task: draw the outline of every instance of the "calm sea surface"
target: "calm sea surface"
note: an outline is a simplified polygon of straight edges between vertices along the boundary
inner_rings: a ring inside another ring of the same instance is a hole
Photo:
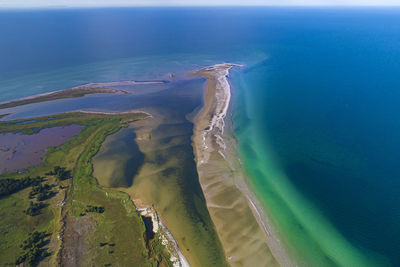
[[[182,77],[185,72],[207,65],[227,61],[247,64],[244,68],[234,70],[231,76],[234,89],[233,112],[235,133],[239,140],[240,156],[249,175],[249,182],[279,233],[281,241],[303,266],[367,266],[400,266],[400,9],[342,9],[210,8],[194,9],[178,8],[130,9],[0,11],[0,101],[66,88],[84,83],[130,79],[165,79],[170,71]],[[100,106],[95,99],[107,99],[94,96],[75,101],[64,100],[75,109],[78,102],[90,107]],[[49,112],[49,106],[34,106],[21,108],[21,116],[27,116],[32,108]],[[113,96],[107,109],[120,109]]]

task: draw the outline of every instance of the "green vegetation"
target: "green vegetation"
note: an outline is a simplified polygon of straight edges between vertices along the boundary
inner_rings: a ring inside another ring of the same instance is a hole
[[[104,207],[100,206],[97,206],[87,205],[86,212],[87,212],[103,213],[104,211]]]
[[[165,266],[166,265],[171,266],[172,264],[171,260],[170,262],[169,254],[165,247],[162,243],[161,235],[158,233],[157,232],[153,240],[150,241],[152,256],[156,258],[157,262],[163,262]]]
[[[66,168],[58,166],[55,166],[53,171],[46,173],[48,175],[55,175],[60,181],[65,180],[71,178],[71,172],[70,170],[66,170]]]
[[[106,115],[99,113],[70,112],[68,113],[63,113],[50,116],[36,117],[38,118],[21,119],[10,121],[0,121],[0,133],[9,132],[21,132],[25,134],[29,134],[36,133],[45,128],[49,128],[59,126],[65,126],[75,124],[85,126],[97,126],[103,122],[111,122],[119,124],[118,128],[125,125],[130,122],[148,117],[149,114],[137,112],[139,113],[109,114]],[[49,169],[54,169],[55,165]]]
[[[40,214],[41,213],[41,209],[45,207],[46,205],[44,203],[40,202],[36,203],[32,201],[31,200],[29,207],[23,212],[26,214],[30,216],[35,216]]]
[[[51,190],[54,186],[52,186],[48,184],[40,184],[32,187],[32,191],[29,194],[29,198],[33,199],[36,195],[37,200],[40,201],[46,200],[55,194],[55,192]]]
[[[23,263],[29,265],[41,264],[53,266],[62,265],[101,266],[116,264],[122,266],[158,266],[162,262],[162,266],[168,266],[168,255],[162,245],[156,251],[155,257],[150,257],[144,238],[145,226],[135,207],[127,194],[113,190],[100,188],[93,177],[91,159],[97,152],[105,138],[130,122],[147,117],[144,113],[117,114],[113,115],[77,113],[65,113],[47,117],[33,118],[34,122],[22,123],[24,119],[10,122],[0,122],[0,132],[20,132],[27,133],[38,132],[42,129],[75,124],[86,126],[77,136],[73,137],[58,148],[49,148],[42,164],[28,169],[26,174],[14,173],[7,173],[7,177],[0,175],[0,186],[3,197],[0,202],[0,266]],[[80,236],[76,237],[78,228]],[[40,178],[32,179],[27,176]],[[107,243],[100,247],[100,243]],[[43,233],[48,233],[45,238]],[[74,256],[71,260],[71,252]]]
[[[27,177],[19,179],[8,179],[8,178],[0,180],[0,196],[6,196],[19,191],[31,185],[35,185],[39,184],[42,180],[42,178],[38,176],[39,177],[33,178]]]
[[[38,262],[40,260],[50,255],[50,253],[48,253],[46,248],[43,247],[46,245],[46,238],[49,235],[44,232],[40,232],[36,231],[28,235],[30,236],[26,239],[20,247],[24,250],[24,252],[22,256],[18,257],[14,265],[18,265],[25,262],[26,263],[30,266],[35,266]]]

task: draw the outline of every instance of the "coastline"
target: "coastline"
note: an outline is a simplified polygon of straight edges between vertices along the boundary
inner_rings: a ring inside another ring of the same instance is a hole
[[[139,206],[139,201],[134,201],[130,195],[130,199],[135,206],[137,211],[143,216],[150,217],[152,221],[153,225],[153,232],[160,235],[157,237],[160,238],[161,242],[168,250],[171,256],[170,261],[173,263],[173,267],[190,267],[190,265],[185,257],[182,253],[175,238],[174,238],[172,234],[162,221],[159,215],[154,207],[143,206],[143,205]]]
[[[200,183],[206,200],[206,204],[224,250],[227,261],[232,265],[253,265],[261,262],[269,266],[274,266],[279,264],[283,266],[291,266],[290,261],[279,246],[279,241],[274,235],[262,210],[256,205],[257,201],[247,186],[242,168],[238,164],[235,140],[225,131],[225,118],[227,114],[231,97],[230,87],[227,77],[231,68],[235,66],[242,66],[236,64],[224,63],[205,68],[190,74],[207,78],[207,86],[204,94],[205,100],[204,106],[195,118],[194,135],[192,139]],[[77,110],[65,113],[78,113],[92,115],[104,115],[111,116],[135,114],[142,114],[147,118],[153,115],[140,110],[132,110],[121,112],[109,112]],[[160,226],[172,245],[179,259],[180,265],[185,266],[187,261],[178,248],[177,242],[166,227],[159,221]],[[112,82],[113,86],[121,85],[131,81],[123,81],[121,82]],[[86,87],[97,89],[97,83],[91,83]]]
[[[231,68],[240,65],[225,63],[204,68],[190,74],[207,78],[207,82],[204,94],[204,106],[194,119],[195,129],[192,139],[200,182],[204,193],[209,211],[215,225],[219,237],[223,245],[228,262],[232,265],[244,265],[262,262],[269,266],[273,265],[290,266],[294,265],[270,225],[267,214],[264,212],[246,183],[246,176],[237,155],[237,148],[236,141],[231,132],[227,133],[225,127],[225,121],[231,96],[230,87],[227,77]],[[236,234],[239,228],[246,234],[240,235]],[[235,219],[227,222],[227,218]]]
[[[159,220],[161,232],[165,240],[169,240],[170,246],[175,258],[174,262],[180,266],[189,266],[189,261],[192,266],[225,266],[226,264],[222,247],[213,228],[213,224],[207,212],[205,202],[197,203],[198,196],[202,196],[202,191],[199,184],[197,188],[191,185],[191,188],[195,188],[193,194],[193,204],[189,207],[183,200],[176,204],[169,203],[168,200],[159,201],[154,199],[152,195],[146,195],[142,196],[143,201],[148,207],[154,203],[154,212],[157,208],[157,217]],[[149,108],[127,109],[124,111],[113,112],[112,110],[97,109],[87,110],[78,109],[60,113],[38,117],[40,118],[37,122],[44,127],[48,124],[53,122],[53,119],[47,120],[45,118],[51,118],[58,115],[66,117],[78,115],[78,119],[85,116],[98,117],[107,116],[111,118],[119,116],[123,117],[122,127],[126,126],[132,122],[137,121],[136,117],[145,118],[151,118],[154,123],[159,124],[164,120],[173,120],[175,124],[177,119],[175,112],[171,115],[159,112],[155,108]],[[185,114],[182,113],[182,122],[168,133],[174,137],[174,142],[167,145],[163,144],[163,149],[160,148],[160,143],[155,134],[152,139],[150,135],[141,140],[142,136],[139,134],[137,138],[138,144],[144,143],[143,145],[149,148],[149,139],[153,142],[154,149],[151,151],[147,151],[150,158],[154,156],[161,156],[162,151],[168,149],[174,150],[177,145],[177,141],[185,145],[188,152],[193,156],[193,150],[191,144],[191,139],[192,130],[186,130],[186,138],[182,138],[180,132],[182,131],[181,126],[192,129],[193,125],[185,119]],[[186,166],[188,162],[192,164],[192,172],[188,176],[193,177],[194,182],[198,183],[195,164],[193,157],[178,157],[171,159],[170,154],[166,157],[168,160],[164,166],[156,162],[149,162],[148,167],[151,163],[152,171],[155,165],[159,164],[159,168],[163,168],[167,169],[176,164],[176,160],[183,162],[180,166]],[[199,106],[202,93],[201,86],[202,80],[197,78],[198,82],[195,87],[197,90],[197,96],[193,102],[197,102],[193,107]],[[142,120],[135,125],[139,129],[150,127],[147,120]],[[174,197],[180,197],[189,193],[181,193],[178,186],[176,191],[172,193]],[[159,175],[154,173],[154,178],[162,178],[167,176],[161,171]],[[165,190],[164,196],[168,198],[171,194],[171,190]],[[32,120],[30,118],[25,118],[14,120],[23,122]],[[131,190],[120,190],[128,193],[131,197],[135,196]],[[117,86],[127,82],[113,82],[112,85]],[[173,206],[173,210],[165,212],[165,207]],[[176,184],[175,180],[168,185],[173,189]],[[22,123],[17,125],[17,128],[27,127]],[[201,221],[204,223],[200,228],[197,222]],[[154,188],[158,188],[158,183],[154,183]],[[186,177],[182,176],[182,180],[186,181]],[[143,192],[142,187],[137,190]],[[96,86],[96,84],[92,84],[88,86]],[[192,218],[193,214],[198,217]],[[145,186],[147,190],[151,187]],[[193,110],[188,107],[188,111]],[[177,204],[179,208],[175,210]],[[180,216],[179,220],[175,219]]]

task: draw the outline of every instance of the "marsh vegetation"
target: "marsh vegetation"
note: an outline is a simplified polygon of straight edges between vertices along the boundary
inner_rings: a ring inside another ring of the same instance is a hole
[[[51,121],[44,117],[34,118],[31,123],[21,124],[20,121],[0,122],[0,132],[39,132],[43,129],[74,124],[81,125],[85,128],[76,136],[70,139],[60,147],[51,147],[39,166],[28,168],[26,173],[10,172],[0,176],[0,190],[2,198],[0,202],[0,265],[23,263],[32,266],[45,264],[53,266],[60,265],[68,266],[87,265],[105,265],[117,262],[122,265],[133,264],[137,266],[156,266],[159,261],[169,262],[165,249],[163,253],[154,258],[149,258],[144,238],[145,226],[135,207],[126,194],[117,191],[100,188],[91,174],[92,170],[90,160],[97,151],[107,135],[114,133],[129,122],[145,118],[148,114],[136,113],[117,115],[71,113],[55,115]],[[97,250],[95,245],[105,241],[109,249]],[[119,232],[120,228],[127,229]]]

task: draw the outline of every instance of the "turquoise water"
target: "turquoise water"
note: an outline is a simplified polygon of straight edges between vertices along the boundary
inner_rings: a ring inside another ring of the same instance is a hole
[[[235,76],[236,95],[235,120],[241,155],[250,177],[250,182],[280,231],[284,240],[304,265],[323,266],[330,265],[353,266],[372,266],[400,265],[400,233],[400,173],[397,160],[400,152],[400,122],[399,118],[400,78],[400,15],[382,11],[378,14],[349,12],[339,15],[334,13],[310,16],[290,27],[282,27],[276,46],[270,49],[269,59],[261,64],[247,68]]]
[[[142,8],[138,9],[124,9],[9,11],[0,11],[0,101],[66,88],[84,83],[131,79],[139,80],[166,79],[170,71],[182,79],[186,72],[207,65],[229,61],[246,64],[244,68],[234,70],[230,78],[234,89],[233,110],[235,133],[239,141],[240,154],[252,188],[267,211],[284,244],[302,266],[400,266],[400,172],[397,165],[400,154],[400,90],[400,9],[232,8]],[[55,110],[61,111],[80,107],[95,108],[103,101],[106,110],[122,110],[132,108],[128,98],[102,95],[19,108],[20,113],[10,117],[27,116]]]

